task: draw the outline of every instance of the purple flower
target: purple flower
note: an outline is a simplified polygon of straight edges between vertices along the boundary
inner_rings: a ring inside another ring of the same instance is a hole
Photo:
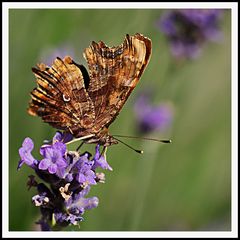
[[[66,205],[66,212],[63,212],[58,210],[54,212],[54,217],[57,223],[65,224],[68,223],[75,225],[79,223],[78,222],[83,220],[82,214],[83,215],[85,211],[85,210],[89,210],[98,206],[99,201],[97,197],[85,198],[85,194],[86,196],[88,194],[90,190],[90,186],[89,185],[84,188],[78,193],[74,194],[67,200]]]
[[[107,163],[106,158],[102,155],[100,153],[100,147],[99,143],[96,147],[95,151],[95,155],[93,159],[94,162],[93,169],[97,169],[95,168],[100,167],[103,169],[106,169],[112,171],[112,170],[111,166]]]
[[[58,169],[61,169],[67,167],[67,164],[65,158],[64,160],[64,155],[66,151],[66,145],[60,142],[56,142],[51,146],[46,146],[41,147],[40,152],[44,159],[41,160],[38,166],[39,169],[44,170],[48,170],[49,173],[54,174],[56,173]]]
[[[57,131],[53,138],[53,143],[57,141],[61,142],[66,143],[72,140],[73,138],[72,134],[71,134],[67,132],[63,132],[63,133],[59,131]]]
[[[86,211],[84,210],[89,210],[98,206],[99,201],[97,197],[85,198],[85,196],[89,193],[90,189],[90,187],[88,184],[82,191],[77,194],[76,193],[68,203],[68,211],[75,215],[82,214]],[[69,203],[70,201],[70,205]]]
[[[32,202],[33,202],[35,206],[41,206],[45,205],[49,203],[49,199],[46,195],[48,194],[44,193],[41,193],[43,194],[39,194],[32,197]]]
[[[69,213],[55,212],[54,215],[55,221],[59,224],[65,224],[66,226],[66,223],[73,224],[73,225],[77,225],[79,221],[82,221],[83,219],[83,217],[74,215],[74,214]]]
[[[71,171],[76,172],[76,179],[80,184],[85,185],[92,184],[96,184],[95,177],[96,179],[95,173],[92,169],[93,163],[94,163],[93,161],[89,161],[88,156],[88,154],[84,154],[84,155],[79,158],[79,159],[74,165]]]
[[[139,131],[143,133],[147,133],[153,131],[163,131],[167,130],[170,126],[172,122],[173,116],[173,108],[171,104],[167,102],[168,103],[160,103],[159,105],[155,106],[150,103],[150,99],[148,95],[146,94],[142,94],[137,100],[134,107],[134,110],[137,121],[137,127]]]
[[[75,225],[84,220],[82,216],[85,211],[97,207],[99,202],[97,196],[86,198],[86,195],[89,193],[91,185],[95,185],[98,183],[104,183],[105,179],[104,173],[95,171],[99,166],[99,168],[111,170],[111,169],[106,160],[106,153],[103,157],[100,153],[100,146],[97,145],[94,157],[88,152],[81,154],[77,151],[68,151],[65,143],[70,141],[72,138],[71,134],[65,133],[57,132],[51,141],[48,141],[43,144],[40,149],[40,153],[43,157],[43,159],[39,161],[33,158],[31,152],[34,146],[33,141],[29,138],[25,139],[19,151],[21,159],[19,163],[19,168],[25,163],[34,169],[39,178],[45,182],[38,183],[33,175],[29,176],[28,185],[29,189],[35,187],[38,193],[32,197],[32,201],[35,206],[40,208],[41,214],[41,219],[36,223],[40,225],[42,231],[54,230],[56,225],[56,229],[70,225]]]
[[[161,18],[159,22],[157,23],[163,33],[165,33],[169,40],[172,54],[178,58],[195,58],[199,56],[201,52],[203,45],[208,41],[217,41],[221,39],[222,33],[219,27],[220,21],[219,21],[222,15],[222,10],[212,9],[181,9],[179,10],[174,10],[166,12]]]
[[[74,212],[76,214],[82,214],[86,211],[84,210],[89,210],[93,208],[95,208],[97,207],[99,203],[99,199],[96,197],[93,197],[89,198],[79,198],[78,201],[73,204],[72,205],[70,209],[69,210],[70,212]]]
[[[23,142],[22,146],[19,150],[19,154],[21,158],[18,165],[18,169],[20,169],[24,163],[33,168],[36,168],[38,161],[33,157],[31,153],[34,147],[34,144],[31,138],[27,137]]]

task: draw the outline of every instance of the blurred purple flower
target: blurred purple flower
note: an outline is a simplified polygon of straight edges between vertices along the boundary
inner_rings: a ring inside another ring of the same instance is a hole
[[[86,211],[84,210],[89,210],[98,206],[99,201],[97,197],[85,198],[85,196],[89,193],[90,189],[90,187],[88,184],[82,191],[77,194],[76,194],[69,199],[67,204],[67,208],[70,213],[79,216],[77,215],[81,215]]]
[[[137,122],[137,127],[139,131],[143,133],[147,133],[153,131],[164,131],[168,129],[171,125],[173,117],[173,108],[171,104],[167,102],[168,103],[161,103],[156,106],[155,106],[150,103],[150,97],[146,94],[141,94],[136,101],[134,106],[134,110]]]
[[[76,225],[83,220],[82,216],[86,210],[94,208],[98,206],[99,201],[97,197],[86,198],[85,196],[89,193],[91,185],[104,182],[105,178],[103,172],[96,172],[96,168],[108,169],[111,170],[111,168],[108,164],[105,157],[100,154],[100,146],[97,145],[94,157],[92,159],[90,153],[86,152],[80,155],[78,151],[68,151],[65,142],[71,140],[72,136],[67,136],[63,133],[57,132],[51,141],[42,145],[40,149],[40,153],[44,158],[38,162],[31,154],[34,146],[33,141],[29,138],[25,139],[19,151],[21,159],[18,165],[18,169],[24,163],[33,168],[40,179],[45,181],[48,185],[48,186],[44,183],[38,183],[33,175],[30,176],[28,182],[28,186],[37,188],[38,194],[32,197],[32,201],[36,207],[40,207],[41,213],[41,219],[36,223],[40,225],[42,230],[53,230],[53,226],[64,227],[70,224]],[[55,221],[55,225],[51,224]]]
[[[219,41],[222,37],[222,33],[219,26],[220,24],[220,19],[222,15],[223,11],[219,9],[182,9],[178,10],[172,10],[165,13],[158,22],[157,24],[163,33],[165,33],[169,40],[172,54],[177,58],[188,58],[192,59],[198,57],[200,54],[203,46],[206,42],[211,41]]]
[[[52,47],[54,48],[45,49],[45,51],[41,53],[40,59],[42,63],[43,61],[47,66],[51,66],[52,65],[54,60],[58,57],[62,58],[62,59],[66,56],[72,56],[70,57],[74,59],[74,55],[75,56],[73,48],[71,47],[67,44],[62,44],[64,45],[57,47],[59,48]]]

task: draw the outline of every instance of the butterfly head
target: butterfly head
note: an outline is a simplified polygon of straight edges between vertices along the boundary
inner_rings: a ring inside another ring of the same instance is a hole
[[[116,144],[118,144],[118,141],[110,135],[107,135],[103,140],[103,144],[104,146],[108,146]]]

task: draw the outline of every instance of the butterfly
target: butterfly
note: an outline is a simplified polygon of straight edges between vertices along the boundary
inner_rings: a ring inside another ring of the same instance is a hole
[[[62,59],[58,57],[54,60],[52,66],[50,67],[42,63],[31,69],[36,77],[36,81],[38,86],[31,91],[31,100],[29,103],[28,114],[41,117],[43,121],[58,129],[71,133],[76,138],[83,138],[85,143],[97,143],[104,146],[108,146],[119,142],[108,132],[109,125],[114,121],[131,93],[136,86],[148,63],[151,55],[152,44],[150,39],[137,32],[135,35],[131,36],[127,34],[122,44],[116,47],[108,47],[105,43],[101,41],[97,43],[93,41],[89,47],[85,49],[83,55],[88,64],[89,72],[84,66],[76,63],[69,55]]]

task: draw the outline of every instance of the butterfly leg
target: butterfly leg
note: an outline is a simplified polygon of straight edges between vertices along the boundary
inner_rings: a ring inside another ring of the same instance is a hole
[[[79,138],[76,138],[71,141],[66,143],[66,144],[70,144],[74,142],[86,139],[90,138],[94,136],[94,134],[89,134],[91,135],[87,135]]]
[[[104,146],[102,152],[101,151],[101,156],[104,156],[106,159],[107,146]]]
[[[84,143],[84,142],[85,141],[81,142],[81,144],[77,147],[76,151],[78,152]]]

